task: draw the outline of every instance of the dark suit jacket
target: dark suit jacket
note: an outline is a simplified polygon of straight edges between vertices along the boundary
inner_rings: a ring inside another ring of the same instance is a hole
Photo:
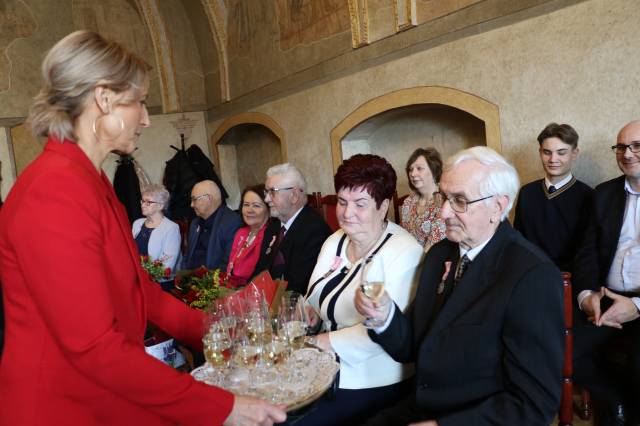
[[[210,269],[220,268],[222,271],[226,271],[228,261],[234,238],[236,232],[242,225],[242,220],[240,216],[223,204],[219,207],[211,229],[208,246],[205,266]],[[196,219],[191,223],[189,232],[187,254],[183,260],[182,265],[182,269],[193,269],[202,266],[195,264],[194,254],[199,231],[200,231],[201,219]]]
[[[607,277],[617,248],[624,217],[626,201],[626,193],[624,186],[626,177],[624,175],[598,185],[595,190],[591,218],[585,234],[582,246],[578,252],[574,264],[573,289],[578,293],[583,290],[599,291],[600,286],[605,286]]]
[[[432,247],[426,258],[411,313],[405,315],[397,308],[388,328],[381,335],[369,330],[369,335],[399,362],[416,362],[417,405],[435,417],[439,425],[550,425],[559,405],[560,398],[564,349],[562,284],[559,271],[542,251],[527,241],[505,221],[500,226],[490,241],[468,267],[462,279],[440,311],[431,322],[437,295],[436,290],[443,276],[445,261],[453,261],[447,281],[451,285],[459,253],[457,244],[444,240]]]
[[[302,294],[306,293],[309,280],[315,266],[318,255],[324,242],[332,232],[320,214],[313,207],[305,206],[298,215],[285,235],[280,248],[285,260],[285,266],[284,279],[288,281],[288,289]],[[271,271],[277,250],[273,245],[281,226],[280,221],[274,221],[268,225],[262,244],[260,256],[255,269],[255,275],[267,269]]]

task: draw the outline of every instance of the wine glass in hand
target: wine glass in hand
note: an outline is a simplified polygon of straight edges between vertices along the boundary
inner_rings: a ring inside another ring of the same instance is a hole
[[[364,262],[361,277],[361,290],[367,297],[373,301],[377,308],[384,309],[388,302],[383,296],[385,291],[384,286],[384,269],[382,259],[376,256],[369,256]],[[373,318],[368,318],[364,321],[364,325],[369,328],[380,327],[384,322]]]

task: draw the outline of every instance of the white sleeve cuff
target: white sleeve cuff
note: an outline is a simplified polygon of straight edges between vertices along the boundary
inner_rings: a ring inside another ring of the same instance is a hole
[[[631,299],[635,305],[639,312],[640,312],[640,297],[632,297]]]
[[[384,332],[388,327],[392,319],[395,312],[396,307],[392,300],[391,302],[391,307],[389,313],[385,322],[382,326],[378,327],[372,328],[373,330],[376,334],[380,334]]]
[[[584,299],[590,295],[594,293],[593,292],[592,290],[583,290],[578,294],[577,299],[579,309],[582,310],[582,306],[581,305]]]

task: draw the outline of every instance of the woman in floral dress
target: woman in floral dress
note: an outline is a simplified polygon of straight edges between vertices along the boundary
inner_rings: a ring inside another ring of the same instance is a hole
[[[439,207],[434,203],[433,194],[436,190],[442,171],[442,158],[436,149],[429,147],[427,148],[419,148],[412,153],[407,162],[406,169],[409,185],[412,191],[403,203],[401,217],[401,224],[424,248],[425,253],[434,244],[445,238],[445,223],[438,217]]]

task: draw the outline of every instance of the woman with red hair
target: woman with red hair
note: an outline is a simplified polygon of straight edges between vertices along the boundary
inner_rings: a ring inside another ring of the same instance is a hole
[[[309,284],[306,300],[322,321],[322,333],[315,338],[315,344],[324,350],[335,352],[341,364],[335,399],[321,399],[296,425],[326,425],[357,424],[369,414],[395,401],[407,391],[406,383],[413,372],[412,367],[395,362],[380,346],[370,340],[361,315],[354,308],[355,292],[361,291],[362,273],[365,264],[375,257],[384,270],[384,287],[398,307],[405,310],[413,296],[423,249],[410,234],[399,226],[386,220],[389,204],[396,187],[396,173],[390,164],[378,155],[354,155],[340,166],[334,178],[334,184],[338,199],[336,214],[341,228],[324,243]]]

